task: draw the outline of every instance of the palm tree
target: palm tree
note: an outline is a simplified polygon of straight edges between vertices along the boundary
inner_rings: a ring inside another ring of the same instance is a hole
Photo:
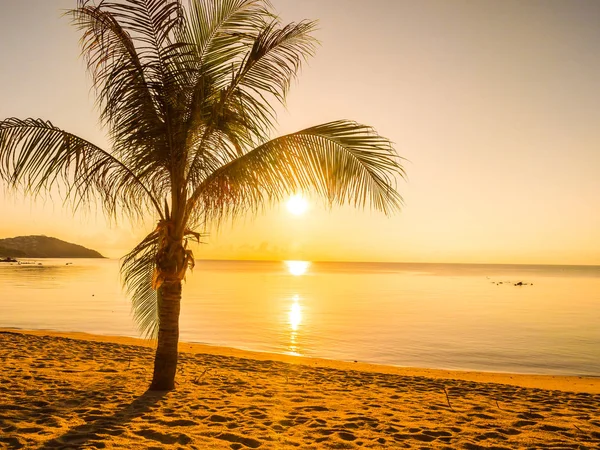
[[[271,139],[276,117],[274,105],[284,102],[291,81],[296,77],[303,61],[314,52],[316,41],[311,35],[316,23],[307,21],[283,25],[271,11],[268,0],[187,0],[139,0],[102,1],[78,0],[77,7],[67,13],[82,34],[81,45],[97,96],[100,119],[109,132],[111,149],[105,150],[44,120],[9,118],[0,122],[0,177],[12,188],[37,196],[58,185],[73,208],[100,203],[108,217],[153,218],[158,226],[121,260],[122,281],[130,297],[135,320],[146,337],[158,338],[151,390],[172,390],[175,385],[182,280],[195,261],[187,241],[200,239],[197,230],[258,209],[299,191],[314,191],[332,204],[369,205],[388,214],[400,208],[401,198],[395,188],[396,178],[405,176],[401,162],[389,141],[366,126],[342,119]]]

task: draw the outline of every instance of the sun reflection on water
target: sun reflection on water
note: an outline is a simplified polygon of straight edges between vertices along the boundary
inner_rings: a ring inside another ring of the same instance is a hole
[[[290,339],[288,349],[288,353],[293,355],[300,356],[301,355],[299,343],[299,330],[303,320],[302,313],[301,298],[299,294],[295,294],[292,298],[292,302],[288,311],[288,318],[287,322],[289,326]],[[293,260],[284,261],[289,273],[295,277],[299,277],[306,274],[311,264],[311,261]]]
[[[294,301],[289,312],[289,322],[290,326],[293,331],[297,331],[300,324],[302,320],[302,315],[301,308],[299,302],[299,295],[294,295]]]
[[[298,343],[298,329],[302,322],[302,309],[300,303],[300,298],[298,294],[293,297],[293,302],[288,313],[288,321],[290,328],[290,339],[289,352],[293,355],[299,356],[300,355]]]
[[[296,276],[300,276],[305,274],[310,266],[310,261],[288,260],[289,261],[284,261],[290,274]]]

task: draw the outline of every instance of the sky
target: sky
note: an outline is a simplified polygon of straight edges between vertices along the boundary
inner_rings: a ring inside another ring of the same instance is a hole
[[[419,0],[271,0],[284,22],[318,18],[320,47],[291,89],[286,108],[279,116],[280,134],[337,119],[352,119],[375,127],[379,133],[391,139],[404,161],[408,177],[397,184],[405,202],[402,212],[390,217],[368,210],[356,210],[349,207],[327,208],[317,199],[310,198],[310,210],[298,217],[289,213],[283,204],[267,208],[263,213],[208,231],[207,242],[195,250],[196,257],[211,259],[273,259],[482,263],[600,264],[600,88],[600,1],[509,0]],[[75,0],[1,0],[0,7],[0,117],[40,117],[108,149],[110,145],[100,125],[89,78],[79,54],[78,33],[60,13],[76,4]],[[0,237],[42,233],[93,248],[110,257],[120,257],[153,227],[152,223],[107,222],[100,211],[73,213],[58,198],[38,202],[0,189]]]

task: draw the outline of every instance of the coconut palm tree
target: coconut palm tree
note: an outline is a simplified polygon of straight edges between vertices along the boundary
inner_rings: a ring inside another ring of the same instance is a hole
[[[0,177],[11,187],[37,196],[58,186],[74,208],[100,203],[108,217],[152,218],[158,226],[121,260],[122,281],[131,298],[133,314],[143,334],[158,339],[151,390],[172,390],[175,385],[182,280],[195,261],[187,241],[200,238],[197,231],[258,209],[300,191],[312,191],[333,204],[367,205],[388,214],[399,208],[402,200],[395,188],[396,180],[404,175],[401,161],[389,141],[366,126],[343,119],[273,138],[277,104],[284,102],[289,87],[306,58],[314,53],[316,42],[312,35],[316,23],[307,21],[285,25],[273,14],[267,0],[186,0],[132,0],[106,1],[78,0],[77,7],[67,13],[81,33],[82,50],[96,93],[101,122],[110,134],[110,149],[103,149],[45,120],[9,118],[0,122]]]

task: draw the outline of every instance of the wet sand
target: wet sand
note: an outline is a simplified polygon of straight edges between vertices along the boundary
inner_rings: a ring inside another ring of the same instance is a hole
[[[176,391],[165,393],[146,393],[152,372],[153,345],[143,340],[61,332],[0,330],[0,448],[132,448],[261,449],[458,448],[471,449],[546,448],[577,449],[600,447],[600,378],[538,376],[401,368],[258,353],[194,344],[182,344]]]

